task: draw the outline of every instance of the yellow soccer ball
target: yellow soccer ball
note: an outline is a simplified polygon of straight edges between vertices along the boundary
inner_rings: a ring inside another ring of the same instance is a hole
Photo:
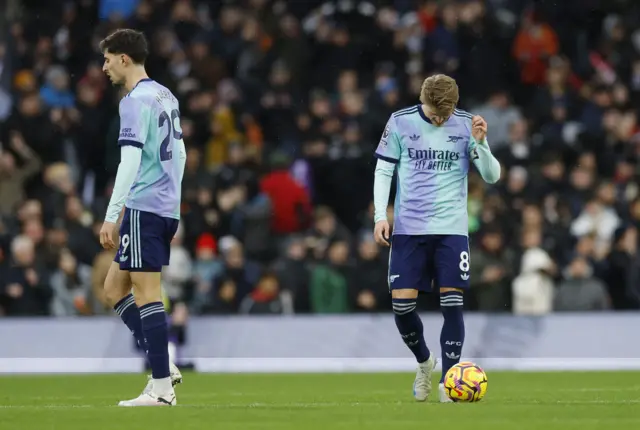
[[[487,377],[484,371],[477,364],[470,362],[460,362],[449,369],[445,376],[444,383],[445,391],[450,399],[456,402],[475,402],[479,401],[485,396],[487,389]]]

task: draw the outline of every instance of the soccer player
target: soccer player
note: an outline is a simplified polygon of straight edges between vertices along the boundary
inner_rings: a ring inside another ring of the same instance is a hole
[[[123,86],[129,93],[119,102],[120,130],[118,143],[121,148],[121,159],[108,209],[100,234],[100,242],[105,249],[116,249],[114,239],[120,214],[124,208],[119,234],[120,240],[118,250],[105,281],[106,296],[145,352],[152,371],[152,376],[141,395],[133,400],[121,401],[119,406],[164,406],[177,404],[173,386],[183,380],[180,371],[169,361],[168,342],[168,324],[162,299],[161,282],[161,268],[169,263],[170,244],[178,227],[180,215],[181,185],[186,159],[186,153],[181,133],[178,101],[168,89],[148,77],[144,66],[148,53],[147,41],[142,33],[128,29],[119,29],[100,42],[100,48],[104,56],[103,70],[114,84]]]
[[[469,287],[470,263],[468,238],[467,179],[470,162],[474,164],[484,180],[492,185],[500,178],[500,164],[491,153],[486,139],[487,125],[483,119],[456,108],[459,98],[459,90],[455,80],[445,75],[435,75],[426,79],[422,85],[420,97],[421,104],[395,112],[389,119],[375,154],[378,159],[375,171],[374,192],[375,220],[374,237],[380,245],[391,246],[388,280],[397,327],[404,342],[415,356],[419,365],[412,390],[417,401],[426,401],[431,391],[431,375],[436,363],[424,340],[422,322],[416,311],[416,302],[419,292],[431,292],[433,287],[439,290],[441,308],[444,319],[441,335],[442,364],[443,376],[440,381],[440,401],[449,401],[442,384],[447,371],[459,361],[464,340],[463,291]],[[386,217],[391,183],[396,167],[398,172],[393,234],[390,239],[390,227]]]

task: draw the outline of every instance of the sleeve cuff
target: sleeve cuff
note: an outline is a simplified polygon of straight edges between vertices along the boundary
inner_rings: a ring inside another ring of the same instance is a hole
[[[376,158],[390,163],[397,164],[399,161],[400,160],[389,157],[384,156],[376,152],[374,155]]]
[[[122,147],[123,146],[132,146],[141,149],[143,148],[144,144],[137,141],[123,139],[118,141],[118,145]]]

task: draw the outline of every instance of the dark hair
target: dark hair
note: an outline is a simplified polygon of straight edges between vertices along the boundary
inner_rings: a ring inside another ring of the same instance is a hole
[[[144,64],[148,55],[148,44],[146,38],[143,33],[132,29],[118,29],[101,41],[99,46],[102,53],[120,54],[124,54],[128,56],[137,64]]]

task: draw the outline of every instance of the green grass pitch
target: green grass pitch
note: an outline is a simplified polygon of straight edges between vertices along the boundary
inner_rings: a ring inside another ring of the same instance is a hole
[[[177,387],[178,406],[171,408],[120,408],[116,406],[118,400],[135,397],[143,387],[146,379],[141,375],[22,376],[0,376],[0,430],[112,430],[213,429],[308,430],[312,429],[379,430],[411,429],[492,430],[576,430],[628,428],[640,430],[640,372],[602,372],[514,373],[488,372],[488,394],[481,402],[473,404],[437,404],[435,389],[429,402],[417,404],[411,396],[413,374],[331,374],[249,375],[185,374],[185,383]]]

